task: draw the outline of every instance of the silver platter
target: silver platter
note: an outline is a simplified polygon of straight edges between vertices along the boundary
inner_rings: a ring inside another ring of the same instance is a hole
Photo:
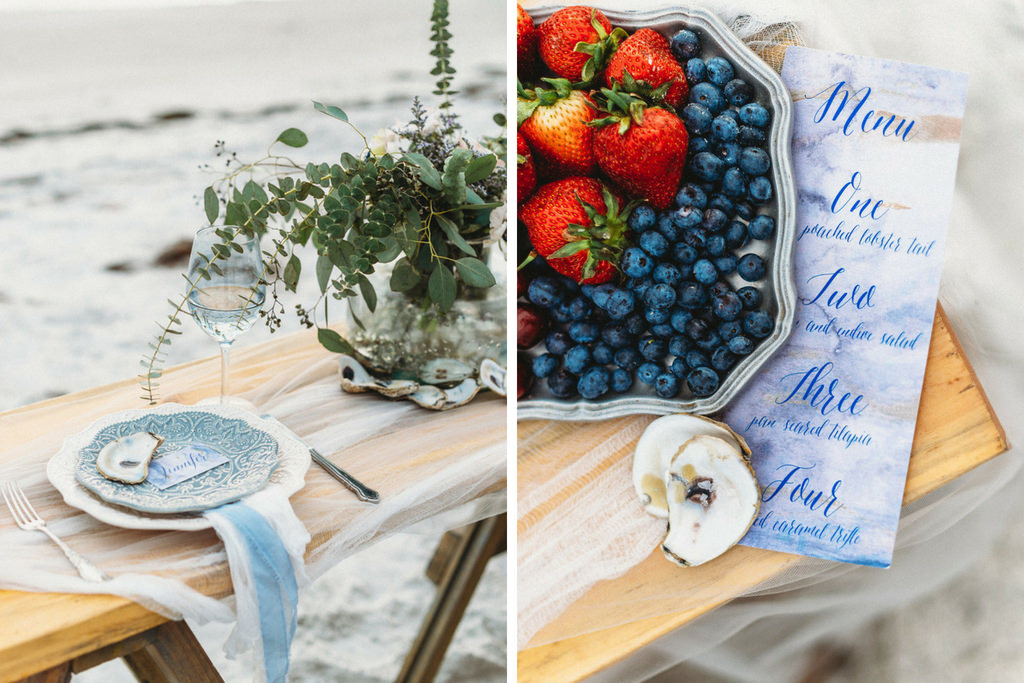
[[[759,58],[714,15],[702,9],[667,8],[652,10],[602,10],[614,26],[620,26],[630,31],[648,26],[669,37],[682,28],[689,28],[701,36],[705,56],[722,56],[732,61],[738,75],[754,85],[756,99],[773,114],[769,137],[774,198],[766,207],[776,218],[776,234],[770,244],[752,244],[742,249],[743,253],[754,252],[765,258],[769,265],[767,286],[762,288],[765,309],[775,318],[774,333],[762,342],[731,371],[715,394],[706,398],[664,399],[654,395],[652,389],[635,381],[630,393],[614,395],[591,401],[580,398],[565,400],[552,397],[541,381],[536,384],[532,395],[517,402],[517,419],[598,420],[636,414],[665,414],[678,413],[711,414],[722,410],[770,357],[780,348],[792,330],[796,304],[796,291],[792,277],[792,254],[796,224],[796,195],[790,149],[792,110],[790,95],[778,74]],[[543,21],[560,7],[543,7],[529,10],[536,23]],[[528,352],[531,356],[544,352],[541,345]],[[734,273],[729,279],[739,286],[740,281]]]

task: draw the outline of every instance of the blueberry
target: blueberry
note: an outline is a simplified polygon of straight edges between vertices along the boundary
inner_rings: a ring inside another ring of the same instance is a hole
[[[683,186],[676,195],[675,202],[678,207],[691,207],[702,210],[707,207],[707,195],[701,188],[696,185],[690,183]]]
[[[722,57],[712,57],[706,61],[708,80],[720,87],[724,86],[735,77],[734,69],[731,63]]]
[[[694,279],[700,284],[709,285],[715,282],[718,277],[718,273],[711,261],[707,259],[701,259],[694,263],[693,272]]]
[[[738,123],[740,123],[740,120],[738,111],[734,109],[728,109],[723,110],[720,115],[727,116],[731,118]]]
[[[596,399],[608,392],[609,388],[610,374],[608,370],[602,367],[592,367],[585,372],[580,378],[577,385],[577,389],[580,395],[584,398],[590,400]]]
[[[569,324],[568,329],[569,335],[572,340],[578,343],[590,343],[596,341],[600,332],[599,326],[593,322],[575,321]]]
[[[654,383],[655,379],[661,372],[661,366],[652,362],[645,362],[640,365],[637,371],[637,378],[642,382],[651,386]]]
[[[727,216],[731,216],[735,209],[735,203],[721,192],[711,197],[709,201],[709,208],[716,208],[722,211]]]
[[[689,102],[702,104],[710,111],[712,115],[717,115],[725,108],[727,103],[723,94],[719,86],[709,82],[701,82],[692,86],[689,92]]]
[[[696,342],[707,339],[710,335],[712,331],[710,325],[705,321],[699,318],[693,318],[685,324],[685,333],[687,337]]]
[[[671,307],[676,302],[676,290],[671,286],[664,283],[656,283],[647,290],[644,295],[644,303],[649,307],[666,309]]]
[[[676,262],[683,265],[689,265],[696,261],[698,256],[698,252],[696,248],[690,245],[681,242],[673,245],[673,255]]]
[[[707,235],[707,231],[702,228],[691,228],[684,231],[681,237],[681,242],[699,251],[704,249],[706,245]]]
[[[560,356],[564,354],[573,343],[567,332],[560,330],[549,333],[545,340],[545,346],[548,352]]]
[[[684,67],[684,71],[688,84],[692,87],[696,84],[703,82],[707,77],[706,65],[703,60],[698,57],[695,57],[688,60]]]
[[[729,142],[736,140],[739,134],[739,126],[735,120],[727,116],[719,115],[712,120],[711,125],[711,134],[714,141],[722,143]]]
[[[638,346],[638,350],[643,358],[649,361],[658,361],[665,357],[667,350],[667,342],[664,338],[654,337],[648,337],[641,340]]]
[[[684,206],[671,213],[671,218],[674,224],[678,227],[684,229],[696,227],[701,224],[703,214],[703,210],[694,206]]]
[[[675,357],[669,366],[669,371],[676,376],[683,379],[688,371],[689,367],[686,363],[684,358],[680,357]]]
[[[668,352],[674,356],[684,356],[690,349],[690,342],[684,335],[675,335],[669,339]]]
[[[671,313],[671,309],[667,308],[645,308],[643,315],[645,320],[649,323],[653,325],[661,324],[669,321]]]
[[[719,274],[723,276],[735,272],[737,265],[737,258],[732,254],[726,254],[715,258],[713,260],[714,265]]]
[[[724,162],[713,153],[704,151],[696,154],[692,160],[692,172],[699,178],[706,181],[717,181],[721,179],[724,173],[726,167]]]
[[[634,370],[639,366],[642,359],[637,350],[631,347],[620,348],[615,351],[613,356],[613,360],[616,365],[627,370]]]
[[[726,228],[724,235],[727,247],[734,250],[743,247],[748,241],[748,227],[741,222],[733,220]]]
[[[623,319],[633,312],[636,304],[636,298],[634,293],[627,289],[618,288],[609,297],[605,309],[609,317],[615,320]]]
[[[740,153],[738,163],[740,169],[749,175],[754,176],[764,175],[770,169],[771,163],[770,158],[765,151],[757,147],[744,147]]]
[[[583,344],[578,344],[568,349],[565,354],[564,359],[564,368],[573,374],[580,375],[592,364],[593,360],[592,354],[590,348]]]
[[[665,237],[669,244],[675,242],[678,238],[679,232],[681,228],[676,222],[674,216],[674,212],[667,212],[658,219],[657,229],[660,234]]]
[[[568,309],[570,320],[579,321],[589,319],[593,313],[593,307],[590,301],[581,296],[578,296],[568,303]]]
[[[766,270],[766,265],[762,258],[756,254],[752,253],[748,253],[739,258],[736,270],[740,277],[748,282],[752,282],[760,280],[765,276]]]
[[[676,332],[669,323],[660,323],[650,327],[649,330],[652,335],[662,338],[667,339],[673,336]]]
[[[687,322],[693,317],[692,312],[683,308],[676,308],[672,310],[669,320],[671,327],[676,331],[680,333],[685,332]]]
[[[748,201],[740,201],[735,204],[735,216],[748,221],[754,217],[755,211],[754,207]]]
[[[678,284],[681,279],[681,274],[678,267],[668,262],[661,262],[653,271],[652,276],[655,282],[667,284],[674,287]]]
[[[547,377],[547,385],[553,396],[557,398],[570,398],[576,394],[577,378],[566,370],[562,369]]]
[[[687,374],[686,383],[692,393],[697,397],[708,397],[715,393],[719,386],[719,377],[716,371],[709,367],[705,366],[696,367]]]
[[[640,247],[651,256],[655,257],[659,257],[665,254],[668,248],[669,244],[663,235],[656,231],[648,231],[641,234],[639,241]]]
[[[642,315],[635,311],[633,314],[625,319],[626,331],[631,335],[636,336],[641,334],[646,328],[647,324]]]
[[[620,367],[612,370],[610,380],[610,387],[613,392],[618,393],[625,393],[631,388],[633,381],[633,377],[631,372]]]
[[[771,334],[774,327],[774,323],[770,315],[766,312],[761,310],[747,312],[743,319],[743,328],[746,333],[756,338],[763,338],[767,337]]]
[[[748,103],[739,108],[740,121],[748,125],[763,128],[768,125],[770,118],[769,113],[765,107],[757,103]]]
[[[727,344],[729,351],[736,355],[747,355],[752,352],[755,347],[754,343],[749,337],[742,335],[737,335],[729,339]]]
[[[698,153],[711,150],[711,144],[707,137],[703,135],[694,135],[689,137],[688,150],[688,154],[691,158]]]
[[[723,193],[732,198],[740,198],[746,196],[748,187],[746,174],[738,168],[734,167],[726,170],[723,176],[722,185],[722,189]]]
[[[672,52],[679,61],[687,60],[695,57],[699,55],[701,51],[701,42],[697,34],[692,31],[686,29],[682,29],[672,36],[669,42]]]
[[[718,280],[708,288],[709,296],[713,299],[726,293],[733,291],[732,286],[725,280]]]
[[[680,307],[689,310],[695,310],[706,304],[708,300],[706,289],[700,284],[693,282],[683,283],[679,290],[678,297]]]
[[[685,354],[684,359],[687,365],[692,368],[704,366],[709,366],[710,361],[706,354],[696,349],[692,349]]]
[[[739,107],[746,104],[752,100],[754,95],[754,87],[740,78],[735,78],[724,85],[723,91],[727,99],[732,106]]]
[[[716,207],[712,207],[707,209],[703,214],[702,227],[711,232],[717,232],[723,229],[727,224],[729,219],[727,213],[720,208]]]
[[[655,225],[656,213],[654,209],[645,203],[634,208],[627,221],[629,228],[637,232],[641,232],[651,228]]]
[[[719,256],[725,253],[727,245],[726,244],[726,238],[720,234],[714,234],[708,237],[706,245],[707,253],[712,256]]]
[[[762,302],[763,298],[761,291],[753,286],[744,286],[736,292],[744,308],[749,310],[753,310],[759,308]]]
[[[719,296],[715,297],[712,303],[712,310],[715,316],[721,320],[730,321],[737,319],[742,311],[743,307],[738,295],[732,292],[727,292]]]
[[[725,372],[736,362],[736,356],[728,350],[728,346],[718,346],[712,353],[711,358],[711,367],[720,372]]]
[[[713,117],[710,111],[705,105],[698,102],[691,102],[684,107],[680,117],[690,135],[702,135],[708,133],[711,129]]]
[[[566,323],[571,322],[572,318],[568,302],[562,301],[553,306],[549,311],[551,317],[555,322],[562,323]]]
[[[533,374],[537,377],[545,378],[554,373],[558,366],[558,357],[551,353],[544,353],[533,358],[532,363]]]
[[[715,146],[714,153],[724,162],[727,167],[732,167],[737,165],[741,149],[740,145],[733,141],[719,143]]]
[[[758,147],[766,144],[767,138],[765,133],[762,129],[746,125],[741,125],[736,140],[745,147],[752,146]]]
[[[695,341],[695,346],[699,349],[708,353],[711,353],[714,349],[722,344],[723,340],[716,330],[709,328],[707,336],[701,339]]]
[[[601,331],[601,338],[603,342],[612,348],[617,349],[629,346],[632,343],[633,335],[628,332],[625,323],[616,321],[608,324],[603,327]]]
[[[654,386],[656,394],[663,398],[673,398],[678,394],[679,386],[679,378],[675,375],[669,372],[663,372],[655,378]]]
[[[527,297],[532,303],[546,308],[550,308],[560,303],[563,299],[563,292],[561,284],[553,278],[545,276],[538,276],[531,281],[528,287]]]
[[[606,307],[608,298],[617,288],[616,286],[610,283],[605,283],[598,285],[593,289],[591,298],[594,304],[599,308],[603,309]]]
[[[768,239],[772,236],[775,228],[775,222],[772,216],[765,215],[758,215],[751,220],[748,226],[748,230],[749,236],[753,239],[763,240]]]
[[[738,335],[742,333],[742,322],[738,320],[732,320],[730,321],[725,321],[720,324],[718,330],[719,335],[723,341],[727,342]]]
[[[607,365],[613,362],[614,351],[611,346],[603,342],[597,342],[592,347],[591,352],[594,362],[600,365]]]
[[[644,277],[642,278],[632,278],[626,282],[628,290],[633,291],[637,298],[642,298],[647,289],[653,284],[653,279],[649,277]]]

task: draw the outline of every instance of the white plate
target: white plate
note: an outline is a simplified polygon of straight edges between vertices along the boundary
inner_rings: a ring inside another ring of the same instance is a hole
[[[153,409],[124,411],[103,417],[82,432],[66,439],[60,452],[51,458],[47,467],[48,478],[64,497],[65,502],[108,524],[127,528],[197,530],[211,527],[204,517],[193,513],[159,514],[136,510],[108,502],[88,490],[75,476],[81,450],[92,442],[97,435],[113,426],[137,420],[142,416],[151,416],[155,419],[167,420],[164,416],[177,416],[183,413],[211,413],[226,420],[238,421],[272,438],[277,444],[277,464],[256,490],[268,483],[279,485],[289,497],[304,485],[304,477],[310,463],[309,449],[285,428],[236,407],[215,405],[198,407],[175,404],[165,404]],[[221,497],[221,503],[229,502],[223,498],[237,499],[254,491],[249,490],[241,496],[227,495]],[[173,492],[173,487],[162,493]]]

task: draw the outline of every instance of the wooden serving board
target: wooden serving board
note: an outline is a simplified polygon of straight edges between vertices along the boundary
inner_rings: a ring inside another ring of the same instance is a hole
[[[518,653],[518,681],[552,683],[581,680],[617,662],[643,646],[757,586],[803,559],[799,556],[737,545],[714,563],[683,571],[665,561],[656,547],[645,561],[618,578],[597,584],[583,597],[591,604],[600,604],[602,594],[614,601],[647,584],[671,586],[671,592],[698,594],[701,606],[683,612],[636,621],[595,631],[595,613],[570,607],[535,636],[534,641],[550,643],[526,649]],[[1005,435],[941,307],[936,314],[903,503],[911,503],[1008,449]],[[519,438],[526,437],[544,426],[543,420],[519,423]],[[519,460],[519,480],[542,477],[531,469],[530,461]],[[578,636],[549,642],[561,633],[584,633]],[[592,424],[578,423],[579,431],[599,427]]]

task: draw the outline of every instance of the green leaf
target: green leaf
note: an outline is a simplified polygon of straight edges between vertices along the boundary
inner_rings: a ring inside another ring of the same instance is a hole
[[[416,209],[410,208],[405,213],[404,221],[398,230],[395,231],[395,237],[399,242],[405,254],[411,259],[415,257],[418,249],[419,230],[422,224],[421,219]]]
[[[391,290],[397,292],[404,292],[409,290],[416,286],[421,280],[421,276],[412,266],[407,259],[403,258],[396,263],[392,272],[390,283]]]
[[[338,333],[331,329],[327,328],[318,328],[317,335],[319,343],[329,351],[337,353],[352,355],[355,351],[351,344],[341,337]]]
[[[460,234],[457,226],[449,219],[445,215],[437,214],[435,218],[445,234],[450,241],[463,252],[471,256],[476,256],[476,252],[473,249]]]
[[[570,242],[554,252],[550,254],[547,258],[563,258],[571,256],[584,250],[589,248],[590,244],[587,240],[579,240]]]
[[[297,255],[293,254],[289,259],[284,269],[282,276],[287,290],[295,292],[296,288],[301,271],[301,261]]]
[[[441,175],[429,160],[424,155],[416,153],[407,153],[402,155],[404,159],[415,166],[419,169],[419,177],[423,182],[434,189],[441,190],[442,186]]]
[[[212,186],[206,188],[204,195],[204,205],[206,216],[211,224],[218,218],[220,205],[218,198]]]
[[[365,276],[360,276],[357,281],[362,295],[371,313],[375,311],[377,303],[377,295],[373,286]]]
[[[317,259],[316,266],[316,276],[321,293],[325,293],[329,284],[331,274],[334,268],[334,264],[329,256],[325,254],[320,254]]]
[[[469,258],[467,257],[456,260],[456,268],[461,279],[470,286],[483,288],[493,286],[496,282],[495,278],[488,268],[483,262],[476,258]]]
[[[442,179],[442,189],[445,197],[450,204],[458,204],[465,201],[466,193],[466,171],[472,159],[472,151],[459,148],[453,151],[451,156],[445,161]]]
[[[244,224],[248,217],[245,207],[241,203],[235,202],[229,202],[227,205],[225,215],[225,223],[229,225],[240,225]]]
[[[456,288],[456,281],[453,274],[445,267],[440,265],[433,270],[428,281],[428,291],[432,299],[439,307],[442,312],[450,310],[455,300]]]
[[[326,114],[342,121],[348,122],[348,118],[344,111],[339,108],[339,107],[331,105],[325,105],[317,101],[313,101],[314,108],[322,113]]]
[[[306,134],[299,129],[293,127],[287,129],[280,134],[274,142],[278,141],[288,146],[295,148],[299,148],[305,146],[308,142],[308,138]]]
[[[468,183],[474,183],[488,177],[496,166],[497,158],[492,154],[475,158],[469,163],[465,173],[465,181]]]

